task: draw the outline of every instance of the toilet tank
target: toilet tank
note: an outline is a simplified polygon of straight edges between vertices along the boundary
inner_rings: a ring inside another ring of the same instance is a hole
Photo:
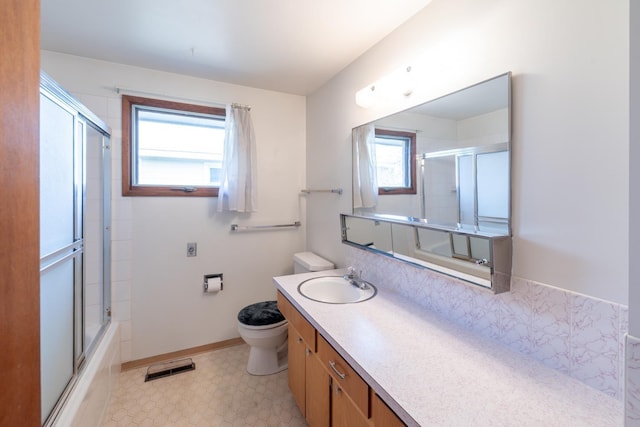
[[[312,252],[303,252],[294,254],[294,274],[309,272],[321,271],[326,270],[330,270],[335,268],[333,263],[319,256]]]

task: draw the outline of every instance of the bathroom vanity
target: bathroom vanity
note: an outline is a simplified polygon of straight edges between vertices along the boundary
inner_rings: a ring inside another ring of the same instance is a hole
[[[622,403],[525,355],[511,351],[494,341],[483,338],[438,317],[424,308],[377,283],[378,292],[375,297],[363,302],[348,304],[329,304],[308,299],[298,292],[299,283],[314,277],[343,275],[345,270],[330,271],[275,277],[274,282],[278,290],[278,306],[289,322],[289,384],[298,405],[311,426],[379,426],[473,425],[564,426],[570,425],[593,426],[617,426],[623,423]]]
[[[289,360],[289,386],[298,406],[310,426],[365,427],[373,425],[392,427],[405,425],[398,416],[392,411],[363,379],[281,292],[278,292],[278,307],[289,322],[288,354]]]

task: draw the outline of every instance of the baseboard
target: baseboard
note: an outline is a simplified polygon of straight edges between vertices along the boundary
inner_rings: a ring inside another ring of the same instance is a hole
[[[190,356],[195,354],[217,350],[242,344],[245,342],[239,337],[231,339],[186,349],[168,353],[127,362],[121,364],[121,371],[125,371],[148,366],[152,364],[169,360],[182,357]]]

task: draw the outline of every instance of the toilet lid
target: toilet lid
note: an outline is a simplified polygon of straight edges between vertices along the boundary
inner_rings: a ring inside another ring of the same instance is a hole
[[[282,322],[285,318],[279,310],[276,301],[265,301],[263,302],[255,303],[245,307],[238,314],[238,321],[243,324],[253,326],[261,326],[270,325]]]

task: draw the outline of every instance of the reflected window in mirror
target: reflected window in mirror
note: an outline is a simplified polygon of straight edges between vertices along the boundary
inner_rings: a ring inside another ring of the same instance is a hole
[[[375,128],[375,142],[378,189],[379,195],[405,194],[416,194],[416,164],[415,160],[416,146],[416,132],[382,129]]]

